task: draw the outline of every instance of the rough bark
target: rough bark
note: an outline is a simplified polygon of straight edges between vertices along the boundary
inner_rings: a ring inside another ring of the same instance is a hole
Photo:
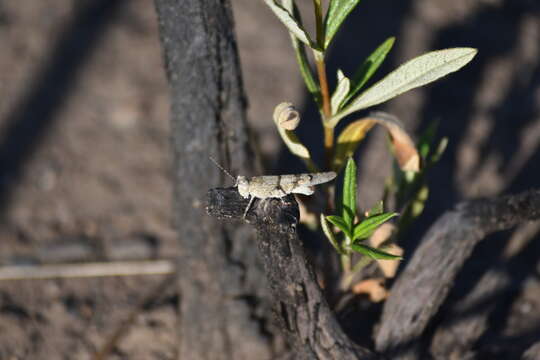
[[[179,359],[265,359],[273,357],[273,337],[266,318],[269,307],[261,264],[256,255],[256,249],[246,228],[225,226],[205,214],[203,203],[207,190],[226,181],[220,171],[209,159],[210,154],[234,173],[251,175],[253,160],[250,156],[245,111],[245,103],[233,27],[231,8],[229,0],[155,0],[166,70],[171,92],[171,126],[173,151],[174,217],[180,244],[178,287],[180,296],[179,315]]]
[[[540,190],[533,190],[514,196],[507,196],[494,199],[469,201],[459,204],[455,210],[446,213],[434,223],[423,239],[410,262],[392,288],[391,295],[385,304],[380,327],[376,337],[376,349],[395,359],[417,359],[421,356],[419,343],[424,331],[446,297],[457,273],[478,242],[493,232],[507,229],[525,221],[537,219],[540,217]]]
[[[452,297],[444,306],[444,313],[437,319],[437,327],[434,333],[431,346],[431,353],[435,359],[463,358],[468,354],[477,354],[494,347],[500,347],[500,339],[488,335],[499,332],[497,328],[509,314],[509,304],[513,303],[517,293],[524,291],[525,283],[530,277],[534,277],[534,265],[536,261],[531,261],[531,256],[536,257],[540,249],[540,243],[534,240],[533,235],[537,233],[540,226],[540,221],[521,225],[508,239],[508,244],[489,260],[493,263],[473,285],[456,284],[456,292],[462,295]]]
[[[295,347],[296,357],[300,359],[352,359],[376,359],[375,354],[353,343],[342,330],[322,293],[311,265],[307,262],[302,243],[298,237],[296,230],[299,215],[298,206],[293,195],[280,199],[256,200],[245,219],[256,226],[258,248],[263,261],[269,285],[274,297],[274,306],[278,321]],[[235,187],[226,189],[214,189],[208,192],[208,213],[219,218],[239,219],[242,217],[248,201],[240,196]]]

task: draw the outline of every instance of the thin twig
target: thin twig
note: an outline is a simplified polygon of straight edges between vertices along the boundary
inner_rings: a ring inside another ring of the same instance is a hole
[[[40,279],[63,278],[105,277],[112,276],[162,275],[171,274],[176,270],[173,262],[169,260],[149,260],[147,261],[130,261],[108,262],[90,263],[68,264],[25,265],[13,265],[0,267],[0,281],[7,280],[21,280]]]

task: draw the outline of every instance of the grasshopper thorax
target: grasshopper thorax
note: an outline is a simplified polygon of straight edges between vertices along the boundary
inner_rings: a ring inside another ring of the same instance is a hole
[[[249,186],[249,182],[245,176],[238,176],[236,182],[237,188],[238,186],[238,191],[241,196],[247,199],[250,195]]]

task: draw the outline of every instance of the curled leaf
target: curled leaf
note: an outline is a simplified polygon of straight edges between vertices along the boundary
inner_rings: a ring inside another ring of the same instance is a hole
[[[424,54],[409,61],[399,67],[377,83],[356,98],[340,112],[332,117],[329,121],[329,126],[335,126],[340,119],[356,111],[376,105],[386,101],[414,88],[425,85],[458,70],[472,60],[478,51],[473,48],[452,48],[442,50],[434,51]]]
[[[279,124],[280,116],[276,117],[276,113],[281,114],[281,111],[278,111],[278,107],[282,106],[286,109],[286,105],[282,105],[290,103],[283,103],[277,106],[273,117],[279,133],[284,142],[293,155],[300,157],[305,163],[307,168],[311,172],[319,172],[316,166],[311,159],[310,153],[308,149],[302,144],[296,135],[293,130],[288,130]]]
[[[361,140],[365,137],[366,133],[377,123],[369,118],[365,118],[356,121],[348,125],[339,135],[336,142],[333,164],[333,168],[337,173],[342,168],[347,158],[353,156],[354,153]]]
[[[381,112],[375,112],[366,117],[353,122],[346,127],[339,135],[336,144],[336,148],[333,163],[333,168],[336,172],[340,170],[347,158],[353,155],[356,149],[369,130],[376,124],[384,126],[388,131],[390,135],[395,155],[401,170],[417,172],[420,168],[420,157],[413,141],[397,118],[388,114]]]
[[[276,106],[273,116],[274,120],[278,126],[287,130],[292,130],[296,129],[300,121],[300,117],[299,113],[295,108],[292,103],[287,102],[283,102]]]

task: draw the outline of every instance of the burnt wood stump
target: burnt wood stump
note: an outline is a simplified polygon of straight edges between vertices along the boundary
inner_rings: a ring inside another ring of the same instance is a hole
[[[269,286],[274,298],[274,308],[278,321],[295,350],[294,359],[350,359],[361,360],[378,358],[375,354],[351,341],[343,331],[325,299],[316,279],[312,266],[307,262],[302,243],[297,234],[296,229],[299,217],[298,204],[292,194],[282,198],[256,199],[244,219],[256,228],[259,253],[263,261]],[[242,219],[249,200],[240,196],[236,188],[212,188],[208,193],[208,202],[207,211],[209,215],[222,219]]]

